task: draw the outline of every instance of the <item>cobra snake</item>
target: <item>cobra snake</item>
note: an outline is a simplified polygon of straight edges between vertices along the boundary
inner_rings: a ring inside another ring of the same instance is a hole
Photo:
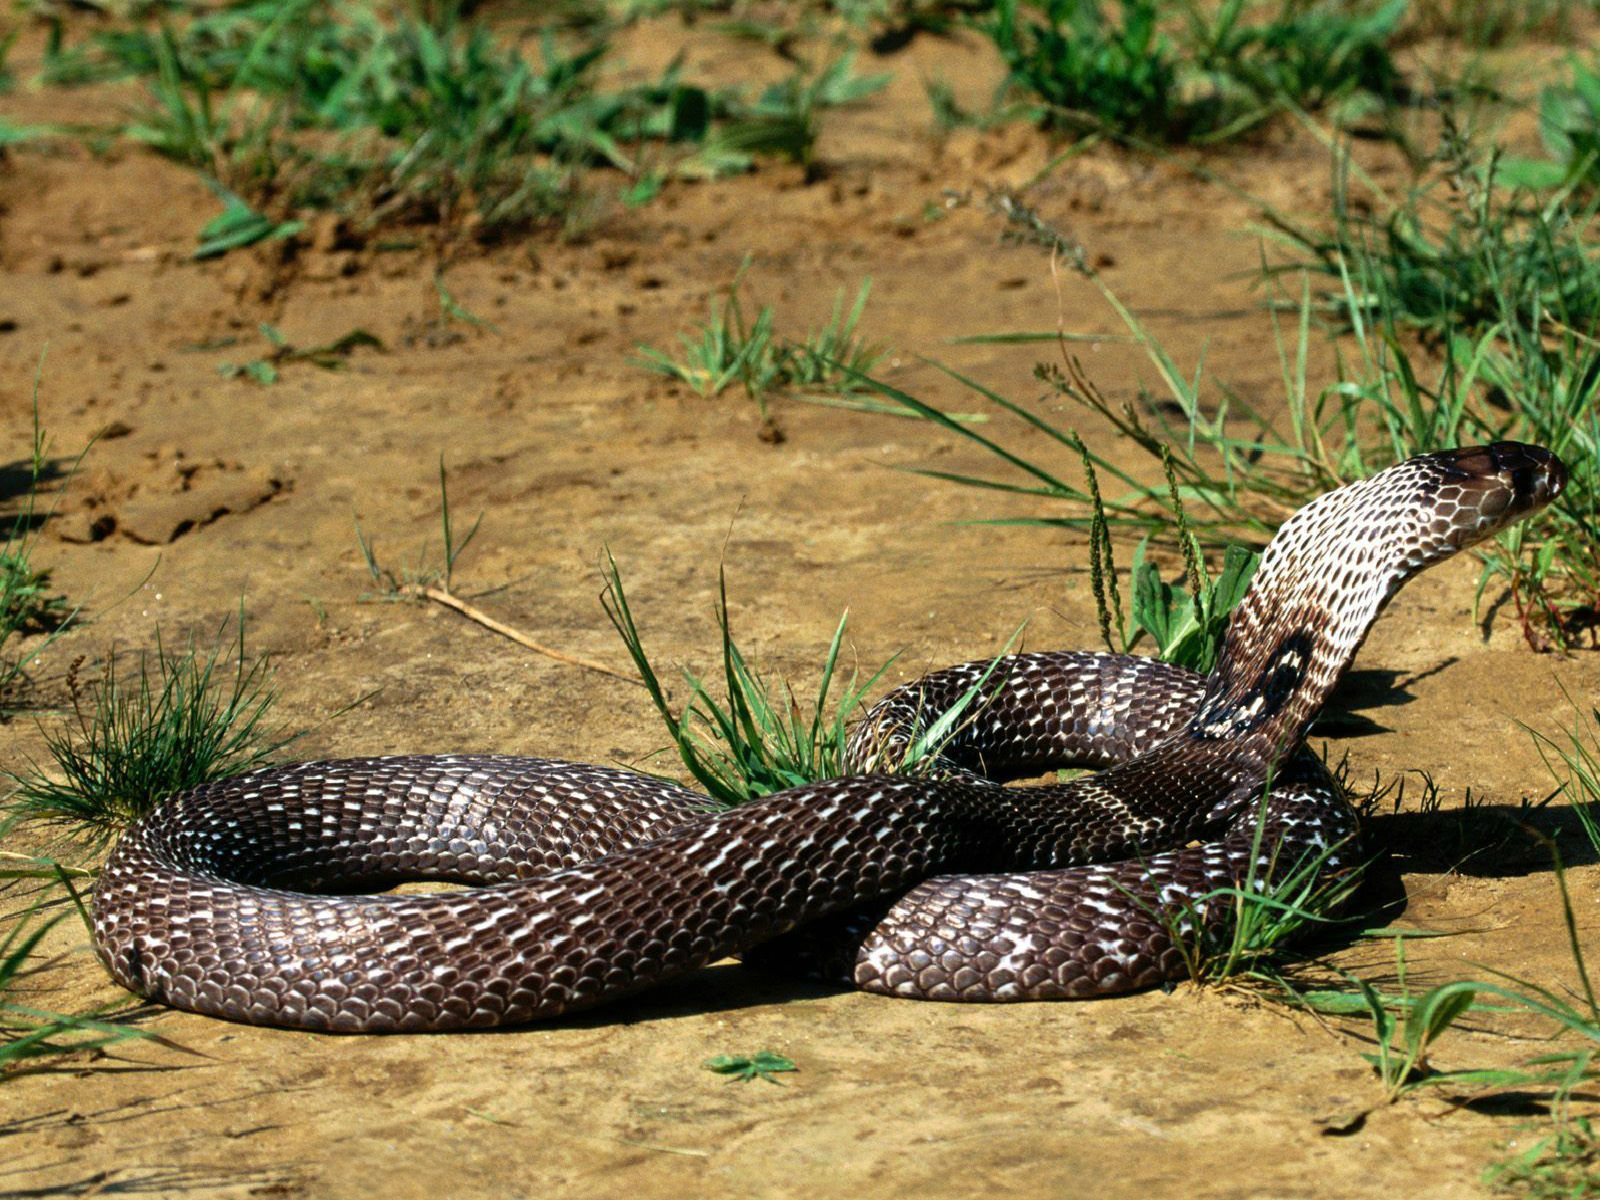
[[[624,770],[545,759],[486,756],[382,757],[270,767],[177,794],[127,830],[97,880],[92,909],[96,950],[118,983],[155,1001],[232,1020],[336,1032],[441,1030],[522,1022],[591,1007],[733,954],[813,968],[887,995],[968,1002],[1100,997],[1183,975],[1182,934],[1218,890],[1267,880],[1308,859],[1333,872],[1355,865],[1356,816],[1303,737],[1386,602],[1409,576],[1550,502],[1566,482],[1561,461],[1541,447],[1504,443],[1423,455],[1317,497],[1290,518],[1268,545],[1208,679],[1148,658],[1106,653],[1027,653],[947,669],[889,693],[853,731],[847,755],[860,774],[786,790],[719,812],[699,793]],[[983,698],[928,777],[874,771],[975,685]],[[357,894],[415,878],[479,885],[427,894]],[[1061,784],[1000,786],[1067,765],[1104,768]]]

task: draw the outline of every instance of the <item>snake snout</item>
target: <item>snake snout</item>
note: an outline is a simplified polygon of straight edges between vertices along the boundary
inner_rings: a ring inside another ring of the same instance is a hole
[[[1513,442],[1501,442],[1482,448],[1481,452],[1487,461],[1485,480],[1496,492],[1505,492],[1498,513],[1506,523],[1546,505],[1560,494],[1569,478],[1566,467],[1553,452],[1538,446]]]
[[[1566,467],[1556,455],[1540,446],[1513,442],[1500,442],[1485,446],[1465,448],[1431,456],[1443,472],[1431,499],[1436,527],[1456,549],[1481,540],[1551,502],[1563,490],[1568,478]]]

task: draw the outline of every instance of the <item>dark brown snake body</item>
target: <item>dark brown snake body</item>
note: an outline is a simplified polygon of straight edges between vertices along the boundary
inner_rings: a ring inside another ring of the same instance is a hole
[[[234,1020],[335,1031],[436,1030],[526,1021],[595,1005],[734,953],[771,962],[819,961],[864,988],[905,997],[985,1001],[1097,996],[1149,985],[1183,973],[1174,931],[1212,893],[1325,854],[1324,871],[1354,864],[1355,817],[1302,736],[1386,601],[1411,574],[1548,503],[1566,480],[1561,462],[1541,448],[1503,443],[1422,456],[1320,497],[1296,514],[1270,543],[1209,679],[1148,659],[1097,653],[1023,654],[1002,659],[989,676],[977,715],[944,751],[938,779],[872,772],[992,668],[988,662],[948,669],[888,695],[853,734],[850,755],[863,774],[797,788],[716,813],[700,794],[626,771],[550,760],[468,755],[360,759],[269,768],[177,795],[127,831],[102,872],[92,900],[97,950],[118,982],[157,1001]],[[484,885],[428,895],[324,895],[306,889],[369,889],[420,877]],[[1105,768],[1065,784],[1010,788],[999,784],[1068,764]]]

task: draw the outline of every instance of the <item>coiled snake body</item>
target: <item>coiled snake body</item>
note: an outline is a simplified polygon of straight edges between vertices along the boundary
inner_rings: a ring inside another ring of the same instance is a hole
[[[1172,929],[1209,893],[1238,884],[1255,865],[1262,879],[1317,854],[1331,871],[1353,863],[1354,814],[1301,738],[1386,601],[1411,574],[1548,503],[1566,480],[1560,461],[1541,448],[1505,443],[1421,456],[1319,497],[1288,521],[1269,545],[1209,679],[1147,659],[1099,653],[1021,654],[999,661],[976,717],[946,750],[939,779],[868,773],[797,788],[712,814],[704,796],[625,771],[542,759],[462,755],[365,759],[271,767],[175,796],[123,835],[92,897],[97,951],[119,983],[160,1002],[239,1021],[340,1031],[436,1030],[519,1022],[591,1006],[731,954],[818,962],[862,987],[899,996],[980,1001],[1097,996],[1149,985],[1183,973]],[[983,663],[953,668],[893,692],[870,712],[851,740],[852,758],[866,772],[991,670]],[[370,889],[417,877],[485,885],[426,895],[316,895],[305,888]],[[1064,764],[1106,768],[1062,785],[999,787]]]

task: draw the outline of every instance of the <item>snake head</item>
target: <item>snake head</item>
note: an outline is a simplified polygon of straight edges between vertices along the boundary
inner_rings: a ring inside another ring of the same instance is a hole
[[[1419,547],[1423,562],[1430,562],[1487,538],[1555,499],[1567,483],[1567,469],[1555,454],[1539,446],[1513,442],[1499,442],[1487,446],[1462,448],[1421,456],[1408,464],[1420,468],[1421,480],[1415,495]]]
[[[1222,653],[1188,732],[1190,737],[1239,740],[1246,751],[1274,754],[1299,742],[1308,724],[1351,661],[1386,602],[1418,571],[1498,532],[1552,501],[1566,484],[1567,470],[1553,453],[1535,445],[1501,442],[1420,455],[1314,499],[1287,521],[1267,547],[1246,594],[1231,617]]]

